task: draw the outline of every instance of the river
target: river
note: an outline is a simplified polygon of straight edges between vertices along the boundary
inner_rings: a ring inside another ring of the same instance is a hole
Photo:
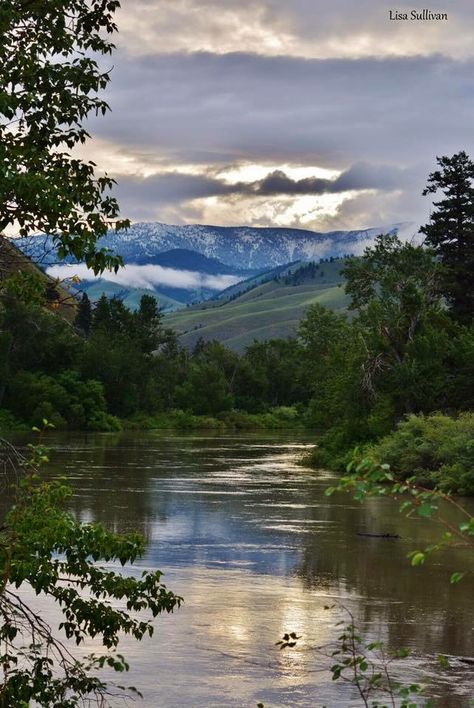
[[[406,558],[408,551],[422,547],[435,537],[429,522],[401,517],[397,503],[389,499],[372,499],[361,505],[344,495],[327,498],[323,492],[335,479],[329,472],[307,470],[296,462],[312,441],[309,434],[291,433],[234,435],[146,433],[51,435],[51,475],[67,473],[74,490],[71,507],[82,521],[99,521],[118,531],[141,530],[148,542],[146,556],[137,563],[137,571],[160,568],[168,587],[185,598],[183,606],[172,615],[158,618],[154,637],[138,643],[125,639],[120,648],[132,665],[126,684],[134,684],[144,693],[143,708],[226,707],[255,708],[260,701],[268,708],[360,706],[351,686],[330,680],[329,663],[317,649],[336,638],[343,605],[349,609],[367,638],[383,640],[389,649],[408,647],[414,654],[403,663],[403,673],[410,681],[425,677],[436,706],[455,708],[471,705],[474,669],[458,658],[474,656],[472,580],[451,587],[448,576],[469,562],[461,551],[441,554],[421,568],[411,568]],[[286,631],[302,635],[296,646],[282,651],[274,644]],[[360,537],[359,532],[399,534],[400,540]],[[451,656],[451,669],[440,671],[437,658],[441,653]]]

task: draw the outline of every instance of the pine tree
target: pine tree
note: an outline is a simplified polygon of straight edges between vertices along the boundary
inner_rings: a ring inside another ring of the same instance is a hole
[[[160,337],[162,328],[162,314],[160,313],[157,299],[151,295],[143,295],[140,300],[139,308],[135,317],[135,321],[137,330],[136,334],[141,343],[142,350],[147,353],[150,353],[159,346]]]
[[[434,194],[441,191],[446,197],[434,203],[435,209],[431,216],[430,222],[419,230],[426,235],[425,243],[433,248],[443,264],[442,290],[454,317],[462,323],[472,322],[474,315],[474,164],[466,153],[462,151],[450,157],[444,156],[436,159],[440,169],[430,174],[423,195]]]
[[[102,294],[96,304],[94,311],[92,324],[94,330],[102,329],[106,330],[110,329],[111,323],[111,317],[110,304],[108,299],[106,295]]]
[[[85,291],[79,304],[74,324],[77,329],[87,337],[90,333],[92,321],[92,310],[90,301]]]

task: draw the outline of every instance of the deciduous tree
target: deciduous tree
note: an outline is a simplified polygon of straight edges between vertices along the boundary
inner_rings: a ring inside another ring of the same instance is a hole
[[[83,122],[91,114],[106,114],[109,105],[97,94],[109,83],[110,72],[99,67],[98,58],[109,55],[114,47],[110,37],[116,29],[113,16],[120,3],[116,0],[2,0],[0,7],[0,233],[9,226],[17,225],[22,236],[42,231],[53,236],[60,257],[71,255],[86,262],[96,273],[107,267],[118,267],[119,260],[96,245],[97,239],[113,226],[118,229],[127,224],[119,220],[119,205],[109,192],[114,181],[106,175],[95,177],[93,162],[83,161],[73,154],[73,149],[86,141],[89,136]]]

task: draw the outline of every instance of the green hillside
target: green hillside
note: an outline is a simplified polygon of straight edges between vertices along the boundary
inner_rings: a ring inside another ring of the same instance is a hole
[[[208,340],[215,339],[238,351],[242,350],[253,341],[294,335],[305,310],[313,303],[319,303],[335,310],[343,310],[347,306],[348,298],[341,287],[342,279],[340,272],[343,266],[343,260],[318,264],[311,274],[304,273],[300,264],[294,265],[283,271],[275,278],[252,287],[241,295],[232,294],[225,300],[209,301],[202,305],[192,306],[166,316],[166,324],[178,332],[182,343],[192,347],[200,337]]]
[[[80,286],[81,290],[87,292],[88,297],[95,303],[104,293],[108,298],[117,297],[122,300],[126,307],[130,309],[135,310],[139,307],[140,299],[144,294],[153,296],[157,300],[160,307],[163,311],[176,309],[184,305],[162,293],[157,293],[152,290],[137,288],[128,288],[122,285],[103,279],[95,281],[82,282]]]

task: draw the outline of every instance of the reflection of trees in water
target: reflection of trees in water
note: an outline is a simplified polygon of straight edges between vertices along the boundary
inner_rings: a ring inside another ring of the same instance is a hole
[[[169,508],[178,506],[170,493],[160,493],[159,487],[170,479],[170,475],[178,468],[180,477],[199,469],[201,475],[207,471],[201,467],[202,458],[216,449],[216,437],[211,434],[205,438],[185,434],[168,437],[159,433],[125,433],[101,434],[91,433],[73,434],[63,433],[50,436],[51,451],[47,474],[51,476],[66,474],[75,493],[69,503],[70,510],[84,521],[99,521],[115,532],[140,531],[149,541],[154,524],[165,521],[169,518]],[[196,535],[198,535],[202,511],[193,507]],[[259,457],[260,451],[255,451],[255,457]],[[218,444],[222,447],[222,437]]]
[[[474,652],[474,640],[469,630],[472,620],[472,590],[469,580],[453,586],[448,582],[452,571],[474,565],[464,552],[456,551],[436,555],[422,568],[412,568],[406,556],[409,551],[424,547],[436,538],[439,530],[425,520],[406,518],[398,512],[399,503],[386,499],[368,499],[364,505],[355,506],[350,497],[339,496],[329,498],[324,517],[329,522],[327,534],[305,535],[303,555],[296,572],[308,589],[326,587],[330,584],[342,598],[346,597],[351,609],[355,607],[356,621],[376,638],[381,638],[393,647],[407,646],[430,655],[443,652],[457,655],[472,656]],[[362,531],[400,534],[401,540],[366,538],[356,535]],[[313,509],[314,515],[320,518],[320,509]]]
[[[161,504],[156,509],[150,492],[150,478],[148,466],[153,463],[153,454],[139,438],[124,438],[123,434],[104,435],[96,434],[84,434],[80,435],[63,435],[52,440],[51,461],[48,472],[53,476],[65,473],[74,492],[68,506],[74,514],[84,522],[101,522],[108,528],[118,533],[135,530],[140,532],[149,540],[153,523],[166,519],[166,508]]]
[[[172,522],[180,529],[177,536],[172,528],[170,543],[150,546],[150,559],[164,566],[176,560],[185,565],[249,562],[253,573],[297,574],[305,589],[348,597],[360,624],[393,646],[411,646],[429,655],[443,652],[468,656],[474,654],[474,643],[468,631],[472,607],[468,580],[451,587],[449,573],[466,565],[460,552],[452,552],[451,558],[438,556],[424,568],[411,568],[406,558],[407,551],[424,546],[431,540],[428,522],[408,520],[398,513],[398,504],[389,500],[370,500],[362,506],[345,496],[323,497],[329,481],[282,466],[275,471],[271,465],[271,448],[252,447],[252,439],[237,442],[236,437],[124,433],[115,435],[62,435],[52,439],[51,474],[68,473],[75,493],[70,503],[72,511],[84,520],[99,521],[118,532],[136,529],[149,538],[160,534],[159,523]],[[359,531],[399,533],[401,541],[357,537]],[[240,491],[245,495],[208,494],[204,492]]]

